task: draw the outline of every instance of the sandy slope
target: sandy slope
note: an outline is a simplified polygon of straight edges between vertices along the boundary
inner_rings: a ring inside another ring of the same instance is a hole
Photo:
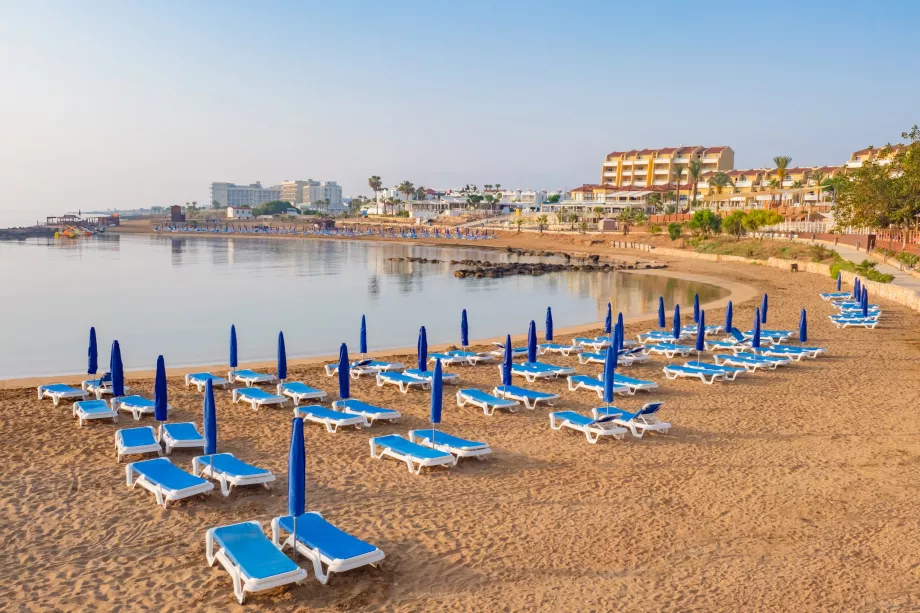
[[[920,607],[917,558],[920,447],[917,405],[920,394],[920,315],[887,303],[884,328],[836,331],[826,318],[831,308],[816,297],[831,284],[816,276],[755,267],[693,263],[692,271],[729,276],[771,292],[770,327],[796,327],[801,306],[809,308],[812,342],[829,348],[830,356],[724,385],[664,381],[661,358],[623,372],[662,383],[662,390],[617,402],[629,410],[658,397],[666,402],[664,417],[675,425],[670,435],[587,444],[582,435],[549,431],[547,409],[486,417],[473,408],[457,409],[446,387],[444,431],[492,443],[495,458],[413,476],[399,463],[369,458],[367,437],[425,427],[428,411],[428,394],[376,388],[369,379],[354,384],[353,396],[400,409],[403,423],[329,435],[319,427],[307,427],[308,507],[387,552],[382,568],[351,571],[323,586],[311,578],[302,586],[250,598],[247,607],[280,610],[660,610],[664,611],[815,610],[902,610]],[[5,469],[0,477],[0,537],[4,542],[0,597],[3,606],[33,610],[94,608],[238,610],[227,573],[204,562],[204,531],[209,527],[246,519],[268,520],[284,512],[291,409],[255,412],[218,394],[219,449],[274,470],[279,479],[272,493],[257,488],[189,500],[164,512],[146,491],[128,489],[113,449],[114,424],[93,423],[79,430],[68,409],[35,400],[33,389],[0,390],[0,429]],[[169,381],[175,420],[201,420],[201,395]],[[495,366],[458,369],[464,384],[490,390],[499,378]],[[315,367],[297,367],[291,376],[335,393],[337,383]],[[559,407],[587,412],[598,400],[588,392],[565,393]],[[753,303],[736,306],[736,319],[743,327],[752,319]],[[176,451],[171,458],[180,466],[190,469],[192,453]],[[536,389],[562,391],[562,381],[537,384]],[[133,386],[151,395],[151,381],[136,381]],[[580,372],[599,374],[600,366],[584,366]],[[710,323],[723,314],[707,313]]]

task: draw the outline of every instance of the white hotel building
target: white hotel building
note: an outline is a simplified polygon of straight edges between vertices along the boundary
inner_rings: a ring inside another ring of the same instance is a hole
[[[221,208],[234,207],[254,207],[264,203],[280,199],[281,193],[281,186],[262,188],[260,181],[249,185],[238,185],[226,182],[213,182],[210,186],[210,200],[212,204],[217,203]]]

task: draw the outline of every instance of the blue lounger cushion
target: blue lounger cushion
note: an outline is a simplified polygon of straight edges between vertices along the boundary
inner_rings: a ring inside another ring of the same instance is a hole
[[[321,555],[330,560],[347,560],[376,552],[378,548],[341,530],[315,513],[306,513],[297,517],[296,528],[296,540],[310,548],[318,551]],[[294,533],[294,521],[292,516],[284,516],[279,519],[279,526],[288,533]]]
[[[225,551],[229,559],[241,569],[246,576],[255,579],[266,579],[280,575],[297,571],[299,567],[289,558],[278,550],[265,535],[261,528],[252,523],[239,524],[217,528],[213,530],[214,539]]]
[[[333,421],[343,421],[355,419],[355,416],[347,414],[317,405],[309,405],[295,408],[295,412],[299,415],[306,415],[322,419],[327,419]]]
[[[515,406],[518,404],[516,401],[504,399],[487,393],[477,389],[470,388],[459,390],[458,394],[476,402],[486,403],[491,406],[501,407],[505,408]]]
[[[43,390],[55,393],[56,394],[66,393],[67,394],[73,393],[74,394],[82,394],[84,391],[70,386],[66,384],[59,384],[50,384],[41,386]]]
[[[402,454],[421,459],[437,459],[451,455],[444,452],[428,448],[411,442],[397,435],[387,435],[373,439],[376,445],[389,448]]]
[[[148,427],[139,427],[137,428],[130,428],[118,430],[116,434],[120,437],[123,446],[127,449],[141,447],[158,444],[152,429]]]
[[[326,392],[309,386],[301,382],[292,382],[288,383],[284,383],[280,384],[280,392],[290,392],[297,395],[313,394],[317,395],[326,396]]]
[[[165,423],[161,425],[166,433],[173,439],[180,442],[188,442],[199,441],[204,442],[204,437],[200,434],[193,423]]]
[[[252,400],[270,400],[279,398],[278,394],[273,394],[265,391],[259,388],[240,388],[233,391],[240,396]]]
[[[273,375],[268,375],[263,373],[259,373],[248,369],[238,370],[232,371],[233,376],[236,378],[255,379],[274,378]]]
[[[79,402],[79,409],[85,414],[89,416],[103,414],[111,414],[112,410],[111,409],[105,400],[88,400]]]
[[[394,419],[401,416],[398,411],[377,406],[355,399],[348,399],[333,401],[333,407],[337,409],[357,414],[361,414],[374,419]]]
[[[169,490],[181,490],[208,483],[207,481],[177,467],[164,457],[144,461],[136,462],[131,465],[133,470],[145,478],[149,482]]]
[[[215,470],[236,477],[246,477],[259,475],[270,474],[269,470],[261,468],[251,465],[236,458],[230,454],[216,454],[212,456],[201,456],[197,458],[199,466],[206,467],[213,465]]]
[[[486,443],[466,439],[448,434],[438,430],[434,434],[434,442],[438,445],[443,445],[453,449],[462,450],[479,449],[489,447]],[[412,431],[416,438],[424,438],[431,441],[432,431],[428,429]]]
[[[524,398],[535,400],[547,400],[556,399],[560,397],[558,394],[547,393],[512,385],[501,385],[496,387],[493,391],[497,393],[507,394]]]

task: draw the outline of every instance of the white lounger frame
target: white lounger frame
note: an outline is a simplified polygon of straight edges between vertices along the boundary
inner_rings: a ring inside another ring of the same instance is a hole
[[[232,384],[238,381],[245,383],[247,387],[252,387],[257,384],[264,383],[272,383],[277,381],[277,377],[274,375],[259,373],[259,377],[242,377],[235,374],[237,371],[228,371],[227,381]]]
[[[430,385],[429,381],[425,379],[419,379],[411,381],[397,381],[384,378],[382,372],[378,372],[376,376],[376,383],[378,387],[382,387],[387,384],[397,385],[401,393],[406,394],[411,387],[420,387],[422,390],[429,389]],[[412,378],[408,375],[404,375],[407,377]]]
[[[156,452],[159,458],[162,454],[162,449],[159,443],[132,447],[123,447],[119,442],[118,430],[116,433],[115,438],[116,444],[117,462],[120,463],[124,456],[129,455],[151,453]],[[156,432],[152,426],[142,426],[149,429],[155,441],[156,439]]]
[[[384,457],[390,457],[405,462],[410,473],[419,475],[423,467],[430,467],[442,465],[447,465],[454,466],[457,462],[457,457],[450,454],[443,458],[431,459],[420,459],[407,455],[401,453],[389,447],[380,446],[379,451],[374,438],[369,439],[371,458],[380,459]]]
[[[166,455],[170,455],[173,449],[182,448],[203,448],[204,444],[204,440],[198,441],[194,441],[180,440],[172,438],[164,427],[165,424],[160,424],[157,430],[156,436],[156,440],[163,443]],[[175,425],[182,423],[187,423],[195,427],[197,432],[197,425],[193,422],[171,422]]]
[[[551,394],[550,397],[533,398],[528,396],[519,395],[511,393],[507,393],[499,389],[499,385],[492,390],[492,394],[498,397],[509,398],[521,402],[528,409],[535,410],[537,403],[543,402],[549,406],[554,406],[552,401],[560,398],[560,394]]]
[[[568,428],[583,433],[590,444],[596,444],[601,437],[606,436],[611,436],[618,440],[622,440],[625,436],[627,429],[617,425],[612,421],[599,424],[594,424],[590,426],[583,426],[574,423],[562,417],[557,421],[556,413],[550,413],[550,427],[554,430],[560,430],[563,428]]]
[[[196,387],[198,392],[202,392],[206,385],[206,381],[197,380],[195,381],[191,380],[191,374],[185,374],[185,388],[189,388],[193,383]],[[228,379],[218,378],[222,380],[216,383],[212,378],[212,387],[227,388],[231,383]],[[196,374],[198,373],[191,373]]]
[[[304,406],[298,406],[293,409],[295,417],[301,417],[307,422],[324,425],[328,433],[335,433],[341,427],[355,426],[358,430],[369,425],[366,418],[362,415],[358,415],[344,412],[339,413],[343,416],[339,419],[335,420],[328,418],[311,415],[307,413],[301,413],[299,409],[308,408]]]
[[[430,438],[431,430],[413,430],[409,432],[408,437],[411,442],[454,455],[458,458],[474,457],[481,461],[485,460],[487,455],[492,453],[491,447],[487,444],[469,449],[456,448],[445,444],[432,443]]]
[[[80,404],[81,401],[78,401],[73,404],[73,416],[78,418],[79,427],[82,427],[86,421],[98,419],[112,419],[113,423],[118,423],[118,412],[109,409],[108,413],[86,413],[82,412]]]
[[[603,400],[603,381],[598,380],[599,387],[596,388],[581,381],[574,384],[571,377],[567,377],[567,383],[569,391],[576,391],[580,389],[583,389],[597,393],[599,398]],[[613,394],[635,395],[635,389],[630,389],[627,385],[614,383],[613,388]]]
[[[218,561],[230,575],[233,582],[235,596],[240,604],[244,603],[247,592],[254,593],[280,587],[292,583],[301,584],[307,577],[307,573],[302,567],[296,570],[264,579],[253,579],[244,575],[239,567],[228,557],[223,548],[214,553],[214,527],[206,532],[206,556],[209,566],[213,566],[214,562]],[[259,526],[261,531],[262,525],[258,520],[249,522]]]
[[[283,396],[279,396],[272,398],[247,398],[244,396],[245,388],[237,388],[232,391],[232,402],[237,403],[241,400],[251,404],[253,410],[257,410],[263,406],[277,404],[282,405],[288,403],[288,398]]]
[[[326,585],[332,573],[339,573],[369,565],[376,567],[385,556],[384,552],[378,548],[374,551],[345,560],[338,559],[334,560],[328,558],[316,550],[307,547],[304,543],[297,541],[294,534],[290,534],[284,542],[280,543],[280,518],[274,518],[271,523],[272,531],[272,541],[282,552],[286,546],[296,547],[296,551],[311,561],[313,565],[314,575],[321,584]],[[310,512],[321,517],[319,512]],[[325,563],[326,569],[322,569]]]
[[[326,398],[328,394],[324,391],[316,389],[312,392],[298,393],[284,388],[285,383],[281,382],[276,387],[276,391],[277,395],[290,397],[293,400],[294,404],[299,404],[301,401],[314,399],[321,400]]]
[[[712,371],[709,375],[702,372],[687,372],[679,370],[672,370],[667,366],[662,369],[668,380],[675,380],[679,378],[698,378],[704,383],[709,385],[713,384],[716,380],[724,381],[726,378],[725,373]],[[709,378],[707,381],[707,375]]]
[[[147,480],[143,475],[139,474],[135,477],[133,469],[134,462],[126,464],[126,482],[129,487],[133,488],[138,485],[154,494],[157,504],[167,508],[168,502],[179,500],[196,495],[210,493],[214,488],[213,483],[207,482],[179,490],[168,490]],[[163,459],[172,462],[167,458],[161,458]]]
[[[206,456],[195,456],[192,461],[194,475],[215,480],[220,483],[222,496],[226,497],[229,496],[233,487],[237,487],[251,485],[263,485],[267,490],[271,491],[272,487],[271,483],[276,479],[271,470],[264,474],[241,476],[235,476],[216,469],[209,465],[205,465],[201,462],[201,458]],[[235,457],[233,454],[225,452],[221,455],[228,455]]]
[[[489,416],[493,416],[496,408],[499,408],[497,404],[489,402],[485,400],[479,400],[469,397],[463,393],[463,390],[458,390],[456,396],[457,405],[460,407],[470,404],[477,407],[482,408],[484,415]],[[516,407],[521,403],[514,401],[514,406],[502,406],[501,408],[506,409],[513,413],[517,412]]]

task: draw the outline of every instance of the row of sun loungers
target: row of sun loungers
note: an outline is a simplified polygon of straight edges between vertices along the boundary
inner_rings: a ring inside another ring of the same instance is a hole
[[[603,437],[609,436],[622,441],[627,432],[631,432],[635,437],[640,438],[647,432],[658,432],[667,433],[672,425],[661,420],[656,416],[663,403],[653,402],[645,405],[638,411],[634,413],[614,407],[597,408],[592,410],[593,415],[588,417],[574,411],[564,411],[554,412],[549,415],[551,429],[560,431],[564,428],[583,433],[589,443],[595,444]]]

